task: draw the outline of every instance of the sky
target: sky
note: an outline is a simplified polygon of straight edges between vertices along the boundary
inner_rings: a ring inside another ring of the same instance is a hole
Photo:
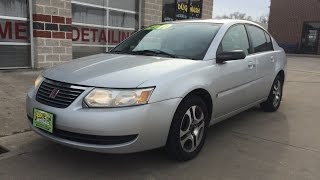
[[[254,20],[255,19],[259,18],[261,16],[269,13],[270,0],[214,0],[213,9],[213,15],[214,17],[223,15],[227,14],[228,16],[230,13],[237,12],[245,13],[249,16],[252,16]]]

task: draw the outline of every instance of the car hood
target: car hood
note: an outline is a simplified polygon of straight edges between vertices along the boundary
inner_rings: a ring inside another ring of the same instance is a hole
[[[190,60],[169,58],[146,56],[122,55],[116,54],[100,54],[82,58],[63,64],[59,65],[44,72],[43,76],[49,79],[73,84],[98,87],[121,88],[134,88],[149,80],[171,73],[178,73],[187,72],[196,67],[193,65],[201,61],[196,61]]]

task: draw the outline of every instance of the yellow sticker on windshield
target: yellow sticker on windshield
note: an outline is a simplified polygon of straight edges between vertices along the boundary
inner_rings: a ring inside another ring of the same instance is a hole
[[[144,29],[147,30],[164,30],[169,28],[173,25],[171,24],[164,24],[162,25],[153,25],[146,28]]]

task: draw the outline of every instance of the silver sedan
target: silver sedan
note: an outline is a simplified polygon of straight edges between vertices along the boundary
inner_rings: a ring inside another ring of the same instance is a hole
[[[201,150],[205,142],[208,127],[257,105],[267,112],[272,112],[278,109],[281,102],[283,85],[286,73],[286,57],[284,52],[268,32],[258,25],[252,22],[239,20],[199,20],[193,21],[172,22],[154,25],[137,32],[106,54],[100,54],[82,58],[48,69],[38,77],[33,88],[27,94],[27,113],[30,125],[33,130],[44,137],[58,143],[72,147],[90,151],[110,153],[130,153],[163,147],[170,156],[179,160],[188,160],[194,158]]]

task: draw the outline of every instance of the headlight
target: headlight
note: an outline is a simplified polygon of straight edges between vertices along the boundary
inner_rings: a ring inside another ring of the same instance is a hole
[[[147,104],[152,93],[154,89],[154,88],[137,89],[121,90],[110,89],[96,88],[87,95],[84,100],[86,104],[90,107],[120,107],[131,106]]]
[[[35,81],[35,89],[37,89],[40,85],[44,78],[40,75],[39,75]]]

